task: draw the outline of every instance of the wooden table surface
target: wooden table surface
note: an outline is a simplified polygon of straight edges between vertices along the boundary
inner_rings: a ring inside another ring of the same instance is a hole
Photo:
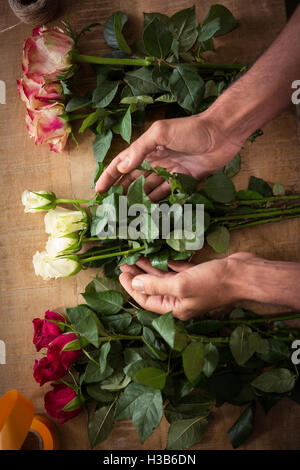
[[[37,190],[44,189],[53,190],[58,197],[88,198],[93,193],[89,188],[94,170],[94,160],[91,146],[93,139],[92,133],[81,135],[79,150],[71,143],[62,156],[48,151],[47,147],[35,147],[28,135],[23,117],[24,107],[17,95],[16,79],[21,75],[21,57],[23,40],[31,34],[31,27],[20,23],[10,10],[7,3],[3,0],[0,4],[0,79],[5,81],[7,89],[6,105],[0,104],[1,226],[0,232],[1,260],[0,266],[1,302],[0,339],[5,341],[7,349],[7,365],[0,365],[0,396],[9,389],[16,388],[35,404],[36,412],[43,413],[43,396],[48,386],[40,387],[32,378],[33,360],[39,357],[32,344],[32,319],[42,315],[46,309],[54,309],[63,312],[64,307],[75,305],[82,300],[80,294],[94,274],[92,270],[79,273],[76,277],[47,282],[34,275],[32,257],[35,251],[43,249],[46,240],[42,214],[24,214],[20,196],[25,189]],[[264,135],[252,144],[248,143],[242,153],[242,170],[235,180],[238,189],[245,188],[250,175],[264,178],[273,183],[279,181],[288,189],[300,192],[300,156],[295,111],[292,107],[264,127]],[[231,0],[222,2],[232,10],[239,22],[239,27],[232,33],[216,41],[219,50],[214,55],[215,61],[253,62],[273,40],[285,24],[284,0]],[[64,0],[55,24],[68,15],[72,25],[78,28],[98,20],[102,26],[112,12],[120,9],[129,14],[128,35],[132,40],[141,33],[143,11],[156,11],[171,14],[193,3],[186,0],[123,0]],[[246,250],[271,259],[300,261],[300,219],[249,229],[233,235],[230,251]],[[267,418],[260,409],[257,410],[255,433],[241,449],[300,449],[299,423],[300,419],[300,407],[286,399],[272,409]],[[103,449],[163,449],[166,443],[167,425],[165,420],[144,445],[140,444],[132,424],[126,420],[116,426],[110,438],[97,447]],[[197,449],[231,449],[226,432],[240,412],[239,408],[227,405],[217,410],[204,439]],[[89,449],[84,414],[59,427],[62,449]],[[105,54],[108,50],[98,29],[87,35],[82,44],[82,52]],[[199,20],[203,18],[213,1],[203,0],[196,5]],[[251,305],[259,312],[276,312],[278,307]],[[199,261],[214,257],[211,249],[204,249],[198,256]],[[125,145],[120,141],[115,141],[110,155],[115,154]]]

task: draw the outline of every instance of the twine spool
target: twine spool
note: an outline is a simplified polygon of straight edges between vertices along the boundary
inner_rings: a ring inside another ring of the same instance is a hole
[[[53,18],[56,13],[58,6],[58,0],[8,0],[11,8],[15,14],[23,23],[30,24],[33,26],[40,26],[48,22]]]

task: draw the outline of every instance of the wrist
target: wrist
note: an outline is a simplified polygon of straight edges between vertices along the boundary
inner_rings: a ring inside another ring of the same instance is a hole
[[[266,260],[247,253],[238,253],[228,257],[227,261],[231,278],[230,282],[233,301],[244,300],[249,300],[272,304],[283,305],[295,308],[300,308],[300,293],[298,283],[300,272],[300,263],[287,262]]]

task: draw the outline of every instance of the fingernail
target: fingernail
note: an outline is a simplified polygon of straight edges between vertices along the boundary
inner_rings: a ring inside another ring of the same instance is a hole
[[[130,162],[129,158],[127,157],[119,163],[118,167],[117,167],[119,171],[123,172],[126,171],[129,166]]]
[[[143,281],[139,279],[135,278],[132,281],[132,285],[133,289],[140,291],[143,291],[144,289]]]

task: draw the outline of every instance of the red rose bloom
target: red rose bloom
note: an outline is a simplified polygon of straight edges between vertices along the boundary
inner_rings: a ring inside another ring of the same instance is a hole
[[[82,407],[78,398],[75,392],[72,388],[67,386],[63,384],[50,384],[53,386],[53,390],[46,393],[44,400],[45,402],[45,408],[47,412],[50,416],[56,420],[61,424],[78,415],[82,411]],[[63,410],[73,399],[72,408],[76,407],[70,411],[65,411]]]
[[[39,351],[44,347],[46,347],[58,336],[62,333],[61,329],[58,325],[53,322],[48,320],[53,320],[63,322],[65,322],[65,318],[61,315],[55,312],[48,311],[45,312],[45,318],[44,320],[37,318],[33,320],[34,331],[34,335],[33,342],[36,347],[36,350]]]
[[[36,381],[42,386],[43,384],[52,380],[57,380],[65,375],[70,367],[80,356],[82,352],[81,349],[73,351],[62,351],[65,345],[79,338],[75,333],[68,333],[57,336],[48,346],[47,356],[38,361],[35,362],[33,375]]]

